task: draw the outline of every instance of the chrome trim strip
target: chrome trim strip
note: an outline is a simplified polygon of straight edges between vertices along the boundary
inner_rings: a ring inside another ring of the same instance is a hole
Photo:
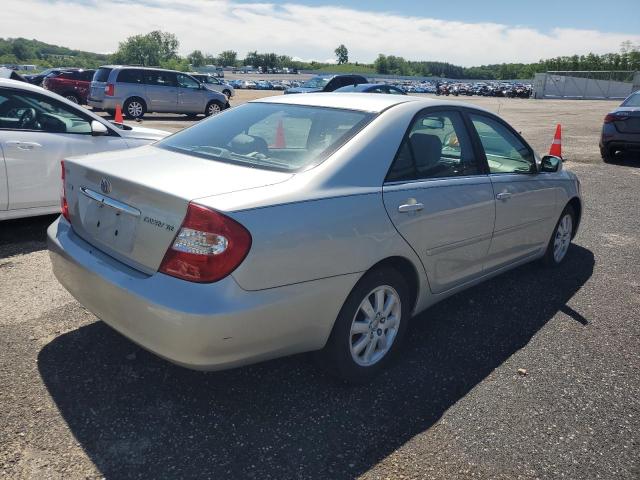
[[[126,204],[103,195],[85,187],[80,187],[81,192],[86,196],[91,199],[97,202],[114,209],[122,213],[136,217],[140,217],[141,213],[140,211]]]

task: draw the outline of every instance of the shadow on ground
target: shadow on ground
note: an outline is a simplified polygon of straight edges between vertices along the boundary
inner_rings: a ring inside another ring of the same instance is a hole
[[[415,319],[399,361],[373,383],[355,388],[339,384],[317,369],[309,354],[291,357],[231,371],[202,373],[176,367],[142,350],[99,321],[56,338],[42,349],[38,357],[40,374],[67,424],[92,461],[107,479],[140,478],[352,478],[364,472],[414,436],[428,429],[453,405],[534,336],[560,310],[571,316],[561,321],[574,321],[589,329],[589,320],[565,305],[593,274],[594,258],[590,251],[573,245],[562,268],[550,271],[536,264],[526,265],[440,303]]]
[[[4,258],[15,255],[26,254],[36,251],[46,249],[46,230],[51,223],[55,220],[56,215],[45,215],[47,216],[32,217],[20,219],[4,221],[0,221],[0,258]]]

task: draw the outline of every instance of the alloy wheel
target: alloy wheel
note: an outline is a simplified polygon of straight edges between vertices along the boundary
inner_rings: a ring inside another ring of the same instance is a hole
[[[401,304],[400,297],[393,287],[386,285],[375,288],[363,299],[352,321],[349,341],[352,358],[358,365],[368,367],[380,361],[391,349],[399,329],[401,317]]]
[[[208,110],[208,115],[215,115],[221,112],[221,109],[219,105],[215,103],[213,103],[209,105]]]
[[[136,118],[141,116],[143,112],[143,107],[141,103],[136,101],[131,101],[128,105],[127,110],[130,116]]]
[[[563,216],[558,225],[554,239],[553,254],[555,262],[560,263],[567,253],[571,240],[573,224],[571,215],[567,213]]]

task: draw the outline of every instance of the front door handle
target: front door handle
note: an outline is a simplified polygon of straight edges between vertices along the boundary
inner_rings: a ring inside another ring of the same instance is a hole
[[[513,195],[509,192],[501,192],[496,195],[496,198],[499,200],[505,200],[511,197]]]
[[[418,203],[416,202],[414,203],[409,203],[403,204],[398,207],[398,211],[401,213],[414,212],[423,210],[424,206],[422,203]]]

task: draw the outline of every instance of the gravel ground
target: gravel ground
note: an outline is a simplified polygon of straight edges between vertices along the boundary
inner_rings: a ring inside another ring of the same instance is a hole
[[[457,478],[506,478],[636,479],[640,477],[640,246],[640,160],[607,166],[597,159],[597,129],[610,104],[602,102],[544,102],[491,99],[471,99],[503,114],[540,150],[548,148],[557,119],[565,125],[565,151],[572,160],[566,164],[581,176],[585,201],[584,222],[562,268],[550,271],[536,264],[527,265],[453,297],[415,318],[400,360],[382,376],[367,386],[349,387],[338,384],[316,368],[311,355],[301,355],[225,372],[203,373],[178,368],[146,352],[98,321],[59,286],[51,272],[43,234],[52,217],[0,222],[0,478],[260,478],[394,479]],[[144,125],[175,129],[190,124],[177,117],[150,119]]]

